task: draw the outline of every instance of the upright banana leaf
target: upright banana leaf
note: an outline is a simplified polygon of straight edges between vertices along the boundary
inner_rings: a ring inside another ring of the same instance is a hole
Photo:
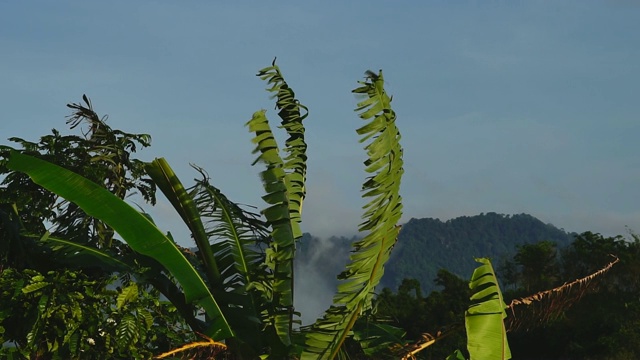
[[[364,208],[363,222],[358,230],[368,232],[364,239],[355,243],[350,263],[339,278],[346,281],[338,286],[338,292],[334,297],[334,305],[327,310],[324,317],[315,323],[306,337],[305,348],[301,358],[308,359],[331,359],[335,358],[359,315],[370,307],[375,286],[379,283],[384,271],[384,266],[397,239],[400,227],[396,225],[402,214],[401,198],[399,194],[400,183],[403,172],[402,149],[399,143],[400,133],[395,124],[396,116],[391,107],[391,99],[385,92],[382,71],[377,74],[367,71],[365,82],[358,82],[362,85],[352,92],[365,95],[366,99],[357,104],[356,110],[361,118],[370,122],[356,131],[362,136],[361,143],[373,138],[366,147],[368,158],[365,162],[365,171],[375,174],[368,178],[363,185],[363,198],[373,198]]]
[[[471,360],[497,360],[510,359],[511,355],[507,339],[504,320],[507,316],[505,310],[507,306],[504,302],[493,268],[489,260],[485,258],[480,258],[475,260],[483,265],[474,270],[469,286],[473,293],[471,297],[471,303],[465,315],[465,322],[468,340],[467,345]]]
[[[266,195],[261,198],[270,206],[266,208],[262,212],[271,228],[272,243],[266,252],[266,265],[273,271],[271,281],[276,303],[276,307],[270,321],[283,344],[287,346],[291,345],[291,339],[293,308],[293,262],[295,250],[295,240],[289,208],[289,200],[285,178],[284,164],[280,156],[279,149],[265,114],[265,110],[254,112],[253,118],[247,123],[250,131],[256,133],[252,141],[257,145],[253,153],[261,153],[254,163],[263,162],[267,167],[260,174]]]
[[[279,111],[282,126],[287,132],[289,136],[285,143],[285,149],[286,155],[284,161],[285,176],[289,201],[289,208],[294,236],[297,240],[303,235],[300,226],[303,202],[306,194],[305,186],[307,167],[306,163],[307,157],[306,153],[307,145],[304,137],[305,129],[302,122],[308,115],[308,109],[297,100],[294,92],[285,81],[274,59],[272,65],[259,71],[258,76],[274,86],[266,90],[276,93],[276,107]],[[300,114],[302,109],[305,114]]]
[[[163,234],[150,220],[112,193],[96,184],[66,169],[39,159],[12,150],[7,168],[27,173],[32,179],[36,183],[81,207],[87,214],[106,222],[128,243],[133,250],[157,260],[180,283],[188,303],[196,303],[203,307],[212,322],[211,326],[207,331],[209,336],[216,339],[228,338],[233,336],[233,332],[221,310],[205,283],[196,270],[188,261],[174,242]]]
[[[256,75],[265,80],[272,86],[267,91],[274,93],[279,116],[282,120],[281,124],[289,136],[285,143],[284,150],[286,154],[284,160],[277,160],[273,163],[266,162],[268,169],[282,168],[284,172],[284,178],[275,182],[268,180],[275,184],[283,180],[286,188],[286,203],[288,207],[288,217],[290,222],[292,238],[296,240],[302,238],[302,232],[300,226],[303,202],[306,195],[305,187],[307,167],[306,163],[307,159],[306,151],[307,147],[304,137],[305,129],[302,122],[308,115],[308,109],[295,98],[295,94],[283,77],[274,59],[271,66],[263,69]],[[290,339],[284,334],[291,334],[293,319],[293,305],[292,301],[294,296],[293,281],[294,276],[293,257],[295,250],[295,242],[292,247],[289,240],[274,239],[274,245],[280,241],[286,243],[285,247],[275,246],[270,248],[281,254],[274,258],[281,258],[279,268],[274,274],[275,285],[284,278],[282,289],[289,288],[287,296],[280,304],[283,308],[275,314],[274,322],[277,332],[285,345],[289,345]],[[262,143],[257,141],[258,149],[263,145],[269,146],[271,140]],[[275,151],[264,149],[259,150],[264,153],[270,151],[279,155],[276,144]],[[263,134],[269,139],[270,129]],[[261,126],[268,125],[265,118]],[[254,126],[262,120],[254,121]],[[256,138],[260,135],[256,131]],[[267,190],[268,195],[271,190]],[[290,274],[285,274],[286,270]]]
[[[198,211],[192,199],[185,189],[175,173],[164,158],[158,158],[145,165],[145,169],[149,175],[174,207],[190,230],[193,237],[199,250],[199,256],[203,264],[210,283],[214,288],[221,283],[220,274],[217,264],[210,246],[208,237]]]

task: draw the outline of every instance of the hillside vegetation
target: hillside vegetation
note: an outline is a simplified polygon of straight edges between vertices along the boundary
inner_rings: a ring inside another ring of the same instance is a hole
[[[488,257],[498,264],[514,255],[519,245],[530,244],[545,240],[555,242],[560,249],[570,244],[575,236],[542,221],[528,214],[506,215],[491,212],[473,216],[464,216],[445,221],[430,218],[412,219],[403,226],[399,236],[398,243],[386,267],[383,285],[395,291],[404,278],[416,278],[426,292],[431,291],[439,269],[445,269],[465,279],[469,278],[475,266],[474,258]]]
[[[405,278],[417,279],[423,290],[427,293],[435,289],[435,280],[440,269],[444,269],[464,279],[469,279],[475,267],[474,257],[489,257],[498,265],[513,257],[519,245],[536,243],[544,240],[554,242],[560,249],[568,246],[577,234],[567,232],[550,224],[546,224],[529,214],[506,215],[489,212],[473,216],[464,216],[445,221],[432,218],[412,219],[402,226],[398,241],[386,265],[382,285],[396,291]],[[335,275],[341,271],[348,258],[351,245],[355,238],[335,237],[324,239],[305,233],[297,249],[298,253],[297,262],[299,266],[322,266],[325,277],[322,281],[328,284],[338,284]]]

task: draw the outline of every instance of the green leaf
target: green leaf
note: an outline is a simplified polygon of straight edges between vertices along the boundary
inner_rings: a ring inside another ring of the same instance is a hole
[[[164,158],[159,158],[145,165],[145,169],[149,175],[174,207],[190,230],[193,237],[200,252],[200,258],[202,261],[210,283],[215,286],[221,283],[220,272],[211,249],[208,237],[205,231],[200,215],[192,198],[187,192],[175,173]]]
[[[290,213],[283,161],[280,157],[277,145],[264,111],[254,112],[253,118],[247,123],[249,130],[256,133],[253,142],[257,144],[254,153],[261,153],[256,162],[263,161],[267,169],[260,173],[266,194],[263,198],[270,206],[262,211],[271,229],[272,243],[266,254],[267,258],[265,262],[272,271],[271,285],[277,297],[276,309],[271,313],[274,328],[283,344],[288,347],[291,343],[291,331],[293,311],[293,260],[295,252],[295,240]]]
[[[71,354],[77,355],[77,353],[79,349],[79,340],[80,338],[79,331],[75,330],[69,337],[68,343]]]
[[[374,356],[388,350],[395,345],[402,345],[406,342],[403,338],[406,332],[402,329],[386,324],[369,321],[358,321],[354,327],[353,331],[354,335],[354,340],[356,340],[362,349],[367,356]]]
[[[118,310],[119,310],[127,303],[134,300],[138,298],[138,287],[136,283],[131,283],[130,285],[122,289],[121,293],[117,297],[116,305]]]
[[[12,150],[7,167],[13,170],[27,173],[34,182],[76,204],[90,216],[100,219],[110,225],[130,246],[134,250],[156,260],[164,266],[169,273],[175,277],[183,289],[187,302],[194,302],[203,307],[207,314],[213,321],[207,335],[215,339],[221,339],[233,336],[233,332],[216,301],[201,277],[174,242],[166,236],[148,219],[125,202],[102,187],[70,171],[50,163]]]
[[[467,346],[471,360],[498,359],[510,359],[511,355],[507,339],[504,321],[507,315],[505,311],[507,306],[504,302],[493,268],[489,260],[485,258],[480,258],[475,260],[482,264],[474,271],[469,286],[473,293],[471,297],[471,304],[465,314],[465,323],[468,341]]]
[[[447,360],[466,360],[463,354],[460,350],[456,349],[453,354],[449,355],[446,359]]]
[[[153,326],[154,318],[151,312],[145,309],[138,309],[138,315],[141,319],[142,317],[143,322],[146,327],[147,331],[148,330]]]
[[[286,82],[274,60],[271,66],[263,69],[256,75],[273,86],[266,90],[275,93],[276,107],[279,116],[282,120],[281,124],[289,136],[285,143],[285,154],[284,165],[290,217],[292,222],[293,232],[296,239],[303,237],[300,227],[303,202],[306,195],[305,187],[307,167],[306,163],[307,157],[306,153],[307,147],[305,140],[305,128],[302,121],[308,116],[308,109],[295,98],[295,93]]]
[[[399,192],[401,179],[403,172],[402,149],[399,142],[400,134],[395,124],[396,116],[391,107],[391,99],[384,90],[384,81],[381,70],[377,75],[367,71],[367,78],[353,93],[364,94],[368,97],[358,104],[356,110],[360,112],[359,116],[368,123],[356,131],[362,136],[361,142],[370,141],[365,147],[368,157],[365,163],[365,170],[375,174],[364,181],[362,189],[364,198],[372,198],[364,208],[365,212],[359,230],[368,233],[362,240],[353,244],[354,249],[345,271],[338,278],[345,281],[338,286],[338,292],[334,297],[334,305],[329,308],[322,319],[318,319],[306,336],[305,347],[302,357],[306,359],[324,358],[333,359],[338,353],[359,315],[370,308],[372,296],[384,272],[384,266],[396,241],[400,228],[396,225],[402,214],[401,198]]]
[[[118,346],[122,348],[126,348],[133,344],[137,342],[139,335],[139,330],[137,324],[136,318],[130,314],[126,314],[120,321],[117,325],[116,330],[116,339]]]
[[[93,247],[82,245],[74,242],[52,237],[47,233],[38,240],[47,245],[54,251],[54,255],[60,257],[66,263],[78,265],[84,267],[100,268],[112,271],[126,271],[132,269],[129,265],[105,251],[99,250]]]
[[[50,285],[50,283],[48,282],[40,281],[42,282],[38,282],[30,284],[21,289],[24,294],[26,294],[31,293]]]

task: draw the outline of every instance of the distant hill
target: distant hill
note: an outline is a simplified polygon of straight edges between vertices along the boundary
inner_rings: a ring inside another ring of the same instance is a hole
[[[477,257],[489,257],[497,268],[504,259],[510,258],[515,254],[517,245],[528,244],[544,240],[554,241],[559,247],[567,246],[573,241],[575,234],[568,233],[527,214],[506,215],[490,212],[474,216],[463,216],[443,222],[438,219],[427,218],[421,219],[412,219],[403,226],[398,241],[385,268],[385,274],[382,280],[382,285],[396,291],[403,278],[415,278],[419,280],[423,289],[427,293],[434,289],[434,280],[439,269],[443,268],[465,279],[469,278],[477,264],[473,259]]]
[[[431,218],[413,219],[403,225],[398,241],[385,268],[385,274],[377,291],[389,286],[395,293],[403,278],[417,278],[425,294],[435,289],[434,280],[439,269],[443,268],[465,279],[469,278],[477,264],[473,257],[490,257],[497,269],[504,259],[509,259],[515,254],[517,245],[528,244],[544,240],[554,241],[560,248],[569,245],[576,234],[566,232],[527,214],[504,215],[491,212],[473,216],[465,216],[445,221]],[[306,232],[298,245],[295,265],[297,278],[306,284],[309,280],[315,289],[323,289],[324,296],[314,292],[315,297],[327,298],[329,302],[338,282],[335,278],[344,268],[351,250],[351,243],[359,238],[333,237],[323,240]]]

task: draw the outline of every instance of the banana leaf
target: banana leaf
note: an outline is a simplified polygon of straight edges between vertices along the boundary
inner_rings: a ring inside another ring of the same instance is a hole
[[[262,197],[269,206],[262,211],[271,229],[272,244],[266,251],[266,264],[272,271],[271,285],[275,294],[277,294],[277,302],[271,314],[270,322],[285,348],[291,345],[291,338],[293,315],[293,262],[295,251],[295,233],[294,228],[299,224],[291,219],[288,191],[285,178],[284,163],[264,110],[255,112],[251,120],[246,124],[255,135],[251,141],[257,145],[253,152],[260,154],[254,163],[263,162],[266,168],[260,175],[266,195]]]
[[[199,256],[204,266],[210,284],[216,287],[221,284],[220,272],[210,246],[209,240],[203,225],[200,215],[192,198],[187,192],[175,173],[164,158],[158,158],[149,163],[145,164],[145,170],[174,207],[190,230],[193,237],[199,250]]]
[[[202,278],[174,242],[162,233],[151,221],[128,204],[107,190],[75,173],[53,164],[12,150],[7,166],[11,170],[27,173],[34,182],[81,207],[86,213],[107,223],[126,241],[133,250],[156,260],[179,282],[188,303],[196,303],[204,309],[212,322],[206,334],[215,339],[231,338],[234,334],[219,306]]]
[[[297,240],[303,236],[300,227],[303,203],[306,193],[305,187],[307,167],[307,145],[305,141],[305,128],[302,121],[308,116],[308,109],[298,101],[292,88],[288,85],[274,59],[272,66],[261,69],[257,75],[272,86],[266,90],[274,94],[279,116],[282,120],[281,127],[285,129],[289,137],[285,142],[284,152],[286,153],[283,166],[286,173],[285,177],[289,202],[288,203],[294,236]]]
[[[365,147],[368,157],[365,163],[365,171],[374,174],[367,178],[362,186],[363,198],[373,198],[364,207],[363,221],[360,225],[359,230],[368,234],[362,240],[354,243],[350,262],[338,278],[345,281],[339,285],[331,307],[326,311],[324,317],[317,320],[306,335],[305,346],[301,355],[301,359],[332,359],[340,354],[344,342],[351,334],[351,330],[359,316],[371,307],[371,300],[375,289],[384,273],[384,267],[396,242],[400,227],[396,225],[402,214],[402,201],[399,191],[403,172],[402,149],[399,142],[401,137],[395,122],[396,116],[391,106],[391,99],[384,89],[384,80],[381,70],[377,75],[369,70],[366,74],[366,81],[358,82],[362,85],[352,91],[357,94],[366,98],[356,105],[360,118],[368,123],[357,130],[362,142],[370,141]]]
[[[491,262],[485,258],[479,258],[475,260],[482,264],[474,271],[469,286],[473,293],[471,297],[471,304],[465,314],[465,323],[468,339],[467,346],[471,360],[496,360],[511,359],[511,354],[507,339],[504,321],[507,315],[505,311],[507,306],[504,302]]]

